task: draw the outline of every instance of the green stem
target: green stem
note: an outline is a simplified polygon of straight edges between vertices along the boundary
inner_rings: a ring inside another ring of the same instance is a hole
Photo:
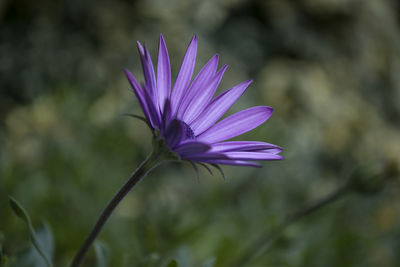
[[[244,251],[243,256],[236,260],[232,266],[249,266],[246,264],[255,257],[260,254],[267,251],[271,246],[281,235],[287,227],[304,217],[339,199],[347,193],[349,188],[348,183],[345,183],[344,185],[338,188],[333,192],[327,196],[315,202],[296,212],[290,214],[286,216],[282,223],[277,226],[272,232],[268,231],[264,232],[261,236],[248,246],[246,250]]]
[[[102,212],[93,228],[77,252],[70,266],[73,267],[78,267],[82,262],[90,247],[100,232],[106,222],[111,215],[114,210],[117,206],[127,194],[144,176],[161,162],[163,158],[164,152],[163,150],[154,150],[147,158],[132,174],[130,178],[127,181],[119,190],[110,201]]]

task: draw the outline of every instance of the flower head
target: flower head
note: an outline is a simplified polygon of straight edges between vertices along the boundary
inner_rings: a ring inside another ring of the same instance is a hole
[[[262,124],[271,116],[273,109],[267,106],[258,106],[245,109],[219,121],[223,115],[245,91],[252,81],[250,80],[241,83],[213,98],[217,88],[227,68],[227,64],[217,70],[219,56],[214,55],[191,82],[196,59],[197,45],[197,38],[194,36],[188,47],[174,85],[171,85],[171,68],[167,48],[163,36],[160,34],[157,68],[156,73],[148,49],[137,42],[144,74],[145,82],[140,85],[132,74],[127,69],[125,72],[144,113],[146,121],[156,136],[165,143],[168,148],[180,158],[193,162],[204,163],[260,167],[255,161],[262,160],[280,160],[284,158],[278,154],[283,150],[275,145],[258,141],[226,141],[251,130]]]

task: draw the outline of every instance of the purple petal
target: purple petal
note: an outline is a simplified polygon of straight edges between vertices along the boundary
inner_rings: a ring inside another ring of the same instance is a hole
[[[167,127],[164,137],[165,137],[167,145],[172,149],[178,145],[181,141],[184,135],[185,129],[185,125],[180,121],[175,119],[171,121],[171,122]]]
[[[228,66],[224,65],[218,72],[208,84],[202,90],[198,90],[196,94],[190,102],[187,109],[183,115],[183,120],[189,123],[193,121],[204,109],[207,105],[215,93],[216,90]]]
[[[140,55],[144,57],[145,52],[143,47],[139,41],[137,41],[137,45],[139,52]]]
[[[262,152],[272,154],[278,154],[282,152],[283,150],[283,149],[278,147],[276,148],[267,149],[263,150],[259,150],[258,152]]]
[[[221,153],[210,153],[207,151],[208,152],[195,154],[189,155],[188,154],[186,158],[197,161],[209,160],[213,160],[230,159],[225,154]]]
[[[149,90],[149,94],[153,100],[154,104],[158,103],[155,75],[152,61],[148,49],[140,44],[140,42],[137,42],[137,44],[141,60],[143,70],[145,78],[146,84],[147,89]]]
[[[153,101],[149,93],[149,91],[146,84],[142,84],[143,89],[144,87],[143,93],[145,101],[146,101],[148,112],[152,122],[153,128],[157,128],[160,129],[161,127],[161,122],[160,113],[158,108]]]
[[[257,163],[245,161],[237,160],[221,159],[219,160],[202,160],[201,162],[205,163],[214,164],[230,165],[237,166],[244,166],[257,167],[261,167],[263,166]]]
[[[203,141],[209,143],[214,143],[229,139],[242,134],[251,130],[255,128],[266,121],[271,115],[273,111],[272,107],[262,106],[256,106],[236,113],[226,118],[214,125],[204,132],[197,137],[198,141]]]
[[[161,127],[162,134],[164,134],[166,131],[168,125],[169,125],[172,118],[171,110],[170,101],[169,99],[166,99],[163,112],[162,114]]]
[[[169,97],[171,89],[171,73],[170,62],[166,45],[163,37],[160,33],[159,48],[158,60],[157,69],[157,80],[159,104],[160,110],[164,109],[165,100]]]
[[[179,72],[175,83],[172,91],[171,100],[171,107],[174,115],[179,105],[183,95],[189,84],[192,76],[195,64],[196,55],[197,51],[197,39],[195,35],[188,47],[185,55]]]
[[[244,92],[249,85],[250,85],[252,81],[248,80],[224,92],[218,96],[214,99],[207,106],[198,118],[192,122],[190,126],[196,135],[198,135],[209,128],[212,125],[229,109]]]
[[[201,70],[196,77],[190,86],[187,92],[183,97],[181,102],[178,108],[177,116],[178,118],[182,118],[182,116],[188,106],[190,102],[193,98],[202,88],[204,86],[209,83],[209,82],[214,76],[217,68],[219,56],[218,55],[214,55]]]
[[[223,153],[231,159],[238,160],[246,160],[244,161],[251,160],[249,161],[258,160],[282,160],[283,158],[283,156],[274,154],[259,152],[240,152],[233,151],[229,152],[225,152]]]
[[[175,148],[174,151],[183,157],[184,157],[197,154],[201,154],[209,150],[210,148],[210,146],[204,143],[194,141],[190,141],[178,146],[178,147]]]
[[[125,69],[124,71],[129,82],[138,100],[144,114],[147,120],[151,125],[154,129],[154,124],[152,121],[145,98],[143,91],[135,78],[130,72],[129,70]]]
[[[263,142],[255,141],[228,141],[226,142],[216,143],[212,145],[212,147],[211,151],[214,152],[238,151],[264,151],[268,153],[273,153],[271,152],[280,151],[276,153],[278,153],[282,151],[282,149],[275,145]]]

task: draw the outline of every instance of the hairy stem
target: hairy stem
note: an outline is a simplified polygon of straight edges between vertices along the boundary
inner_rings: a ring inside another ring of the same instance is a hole
[[[105,208],[100,215],[96,223],[87,237],[77,252],[70,266],[73,267],[78,267],[82,262],[90,247],[102,229],[104,225],[114,210],[117,206],[127,194],[146,174],[160,163],[162,159],[163,151],[153,151],[141,165],[133,172],[131,176],[123,186],[119,190],[109,202]]]
[[[347,183],[342,186],[338,188],[333,192],[325,197],[311,204],[296,212],[287,215],[283,221],[274,229],[271,231],[267,231],[260,235],[261,236],[257,239],[247,247],[240,258],[238,258],[232,266],[247,266],[247,263],[255,257],[260,254],[267,251],[271,246],[281,235],[287,227],[304,217],[339,199],[347,193],[349,188]]]

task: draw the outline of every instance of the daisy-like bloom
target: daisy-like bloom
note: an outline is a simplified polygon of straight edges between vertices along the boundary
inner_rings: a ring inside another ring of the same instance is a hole
[[[213,56],[204,66],[192,81],[193,72],[196,60],[197,44],[197,39],[195,35],[188,47],[175,82],[172,87],[171,82],[171,68],[167,48],[163,36],[160,34],[157,68],[156,73],[148,49],[137,42],[144,74],[145,82],[140,85],[135,78],[129,71],[125,70],[126,75],[140,104],[148,124],[155,135],[165,142],[166,146],[180,158],[199,163],[217,164],[260,167],[261,166],[253,161],[266,160],[280,160],[284,158],[279,153],[283,150],[276,145],[257,141],[226,141],[251,130],[262,124],[271,116],[273,109],[267,106],[256,106],[241,111],[221,120],[219,120],[244,92],[252,81],[248,80],[237,85],[213,98],[213,97],[227,68],[227,64],[218,70],[218,55]]]
[[[218,55],[213,56],[201,70],[193,81],[191,81],[195,64],[197,48],[197,40],[195,36],[189,45],[174,85],[171,87],[171,73],[169,57],[163,36],[160,35],[157,75],[155,72],[149,51],[138,42],[138,46],[145,78],[145,82],[140,85],[132,74],[126,70],[125,72],[146,118],[135,115],[132,116],[144,119],[152,131],[154,150],[144,162],[133,172],[128,180],[118,191],[103,210],[94,226],[75,255],[70,267],[79,267],[89,249],[113,211],[131,189],[152,169],[165,159],[179,159],[188,160],[197,171],[196,162],[210,170],[206,164],[210,164],[221,171],[218,164],[245,166],[261,166],[253,161],[263,160],[279,160],[284,159],[278,154],[283,150],[277,146],[265,142],[247,141],[226,141],[251,130],[265,122],[271,116],[273,109],[267,106],[256,106],[239,112],[219,121],[224,114],[244,92],[251,82],[250,80],[237,85],[214,98],[213,97],[227,67],[227,64],[217,71]]]

